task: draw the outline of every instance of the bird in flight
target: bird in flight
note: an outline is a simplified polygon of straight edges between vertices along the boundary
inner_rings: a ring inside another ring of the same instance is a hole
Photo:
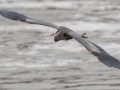
[[[0,10],[0,14],[4,17],[12,20],[26,22],[24,23],[35,24],[42,25],[50,27],[57,29],[57,31],[51,35],[54,36],[54,41],[56,42],[62,40],[69,40],[74,38],[74,39],[80,43],[92,54],[99,60],[106,65],[110,67],[119,68],[120,70],[120,61],[118,60],[114,57],[109,54],[103,49],[99,46],[90,41],[89,41],[85,38],[88,38],[84,35],[87,33],[83,33],[83,35],[81,36],[79,35],[75,32],[66,27],[62,26],[58,26],[54,24],[40,20],[33,19],[31,18],[16,12],[5,10]]]

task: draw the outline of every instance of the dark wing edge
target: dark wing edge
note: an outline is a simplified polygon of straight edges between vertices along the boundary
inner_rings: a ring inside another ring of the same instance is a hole
[[[109,67],[119,68],[120,70],[120,61],[106,52],[104,49],[97,45],[89,41],[91,43],[95,46],[100,50],[100,54],[99,52],[92,51],[92,54],[98,58],[98,60],[99,60],[103,63]]]
[[[92,54],[98,58],[98,60],[99,60],[103,63],[109,67],[119,68],[120,70],[120,61],[114,57],[108,54],[101,53],[95,52],[93,50]]]
[[[91,42],[86,39],[81,37],[81,36],[76,33],[72,31],[71,31],[67,33],[69,34],[67,35],[69,35],[79,42],[80,43],[92,54],[96,57],[99,58],[97,59],[101,61],[101,62],[109,67],[119,68],[120,70],[120,61],[106,52],[106,51],[99,46]]]
[[[88,41],[89,42],[95,46],[97,48],[98,48],[101,53],[108,54],[104,49],[92,42]]]
[[[40,20],[33,19],[19,13],[11,11],[5,10],[0,10],[0,14],[4,17],[12,20],[24,22],[31,24],[35,24],[42,25],[50,27],[57,29],[60,27],[51,23]]]

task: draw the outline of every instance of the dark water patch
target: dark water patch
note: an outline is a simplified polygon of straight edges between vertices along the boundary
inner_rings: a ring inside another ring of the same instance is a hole
[[[120,86],[120,84],[112,84],[109,86]]]
[[[38,42],[24,42],[26,43],[18,44],[17,47],[20,51],[21,50],[29,49],[31,47]]]
[[[21,75],[24,74],[22,75],[26,74],[31,73],[31,71],[24,71],[20,72],[16,72],[9,75]]]
[[[80,87],[84,86],[89,88],[89,86],[119,86],[120,84],[83,84],[85,85],[81,84],[76,85],[66,86],[63,87],[67,89],[68,88],[73,88]]]
[[[31,80],[33,81],[31,82],[43,82],[45,80],[41,78],[35,78]]]
[[[0,80],[13,80],[15,78],[11,78],[8,77],[4,78],[0,78]]]
[[[21,81],[17,82],[4,82],[0,84],[18,84],[23,83],[21,84],[26,83],[29,84],[27,83],[32,83],[32,81]]]

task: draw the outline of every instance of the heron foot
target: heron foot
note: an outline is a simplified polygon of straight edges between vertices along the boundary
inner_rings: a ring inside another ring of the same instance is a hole
[[[88,33],[84,33],[80,36],[83,38],[89,38],[85,35]]]

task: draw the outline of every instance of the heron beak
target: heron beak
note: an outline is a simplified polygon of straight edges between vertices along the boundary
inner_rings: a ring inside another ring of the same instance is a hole
[[[57,33],[53,33],[49,36],[53,36]]]

